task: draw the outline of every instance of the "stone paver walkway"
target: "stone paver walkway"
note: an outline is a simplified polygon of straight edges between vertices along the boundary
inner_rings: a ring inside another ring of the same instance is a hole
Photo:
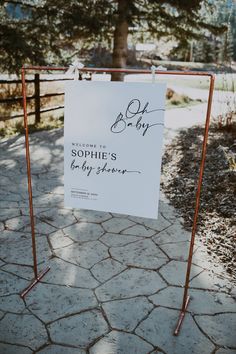
[[[196,241],[190,287],[191,301],[179,337],[172,336],[178,317],[182,299],[190,234],[182,228],[181,219],[165,198],[161,196],[159,217],[157,221],[102,212],[63,209],[63,134],[62,129],[31,135],[33,184],[39,266],[40,271],[47,264],[52,268],[39,284],[22,300],[19,295],[33,277],[32,264],[24,142],[24,137],[13,138],[0,143],[1,152],[0,165],[0,191],[1,195],[0,218],[0,354],[28,354],[32,353],[53,354],[143,354],[149,353],[186,354],[236,354],[236,291],[220,266],[210,264],[205,248]]]

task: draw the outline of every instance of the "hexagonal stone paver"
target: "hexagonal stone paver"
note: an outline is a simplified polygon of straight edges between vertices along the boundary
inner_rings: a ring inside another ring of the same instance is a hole
[[[77,223],[64,229],[65,234],[75,241],[79,242],[94,241],[99,239],[104,233],[104,231],[101,226],[97,224],[81,222],[82,223]]]
[[[35,232],[39,234],[49,235],[51,233],[56,231],[57,229],[57,228],[45,222],[43,222],[39,219],[36,216],[35,227]],[[31,225],[28,225],[21,229],[21,231],[24,231],[26,233],[31,233]]]
[[[236,354],[236,348],[235,350],[233,349],[225,349],[221,348],[217,350],[216,353],[217,354]]]
[[[190,288],[188,293],[190,296],[190,301],[187,310],[195,314],[211,314],[223,312],[227,312],[234,311],[235,307],[235,303],[234,299],[223,293],[218,293],[210,291],[193,289]],[[184,288],[176,287],[169,286],[149,298],[155,305],[160,306],[164,306],[173,308],[180,309],[182,305],[182,301],[184,292]]]
[[[77,244],[75,248],[74,244],[63,248],[59,250],[54,250],[57,255],[57,256],[72,263],[80,265],[85,268],[90,268],[95,264],[109,256],[107,248],[103,244],[98,241],[90,241],[92,242],[87,242],[81,245]]]
[[[32,175],[36,226],[36,238],[40,272],[44,266],[41,262],[47,262],[52,268],[26,299],[26,304],[30,300],[30,309],[25,308],[25,303],[18,294],[33,280],[30,219],[29,214],[24,142],[24,137],[10,139],[0,144],[7,153],[3,153],[0,158],[2,187],[0,191],[2,199],[0,207],[0,322],[0,353],[9,354],[28,354],[33,353],[64,354],[107,353],[111,354],[124,353],[156,354],[162,352],[170,354],[192,354],[234,354],[236,349],[223,349],[224,343],[229,343],[230,330],[233,338],[233,323],[230,318],[235,316],[236,291],[232,290],[233,284],[219,265],[214,262],[210,263],[205,246],[196,240],[193,262],[199,266],[193,269],[189,292],[191,298],[179,337],[172,339],[172,332],[177,322],[182,301],[184,280],[186,263],[180,262],[181,257],[187,255],[182,248],[191,235],[182,228],[181,221],[174,208],[167,204],[165,197],[160,193],[159,220],[152,220],[118,214],[84,210],[73,210],[63,209],[63,158],[63,143],[62,130],[32,134],[32,172],[40,175]],[[61,228],[83,223],[97,225],[102,223],[114,233],[104,233],[100,236],[93,234],[75,241],[64,235]],[[174,260],[165,265],[157,272],[139,268],[148,267],[155,257],[147,255],[153,240],[159,249],[167,252]],[[53,325],[59,324],[55,332],[60,344],[54,343],[54,338],[47,338],[43,323],[36,316],[29,312],[31,308],[43,318],[65,316],[47,324],[51,331]],[[50,246],[56,249],[56,255],[63,250],[66,261],[56,257],[51,258]],[[146,330],[143,338],[133,332],[143,324]],[[75,325],[71,333],[66,321],[73,322],[72,318],[78,320],[79,326]],[[87,293],[92,294],[95,307],[89,309]],[[155,349],[146,341],[149,336],[159,344]],[[95,334],[94,327],[99,330],[99,323],[104,323],[105,330]],[[215,336],[219,343],[212,348],[212,342],[208,336]],[[72,335],[74,343],[61,341],[62,334],[66,339]],[[136,247],[141,239],[143,247],[142,256]],[[1,339],[5,332],[10,339],[10,344],[1,344],[1,341],[8,343],[8,339]],[[78,346],[81,329],[82,333],[83,348]],[[92,313],[98,314],[99,320],[94,322],[95,315],[80,317]],[[45,234],[50,243],[46,243],[48,254],[44,249]],[[14,230],[4,230],[6,221]],[[93,290],[103,302],[98,305]],[[113,259],[108,248],[112,249],[118,260]],[[80,296],[76,297],[75,293],[81,296],[84,306],[81,311]],[[38,337],[37,327],[44,330],[43,339],[40,330]],[[176,285],[167,287],[165,280]],[[54,155],[52,161],[49,152],[53,149]],[[56,300],[54,305],[51,299],[53,294]],[[126,266],[130,260],[134,267]],[[27,348],[33,343],[34,350]],[[198,274],[200,268],[206,270]],[[80,243],[87,246],[82,249]],[[111,326],[117,329],[111,332]],[[145,345],[150,345],[147,351]],[[28,318],[22,321],[23,316]]]
[[[104,303],[102,307],[105,312],[107,317],[110,324],[113,329],[117,329],[125,331],[133,331],[138,324],[153,308],[153,306],[145,297],[141,296],[142,297],[130,298],[132,299],[118,300]]]
[[[41,213],[44,212],[42,213],[46,213],[51,210],[50,209],[50,208],[43,207],[39,207],[36,205],[38,204],[34,205],[34,215],[36,216]],[[22,215],[27,216],[29,217],[30,213],[30,208],[26,206],[20,208],[20,211]]]
[[[86,354],[86,352],[84,349],[68,347],[64,346],[56,345],[51,344],[53,345],[50,345],[37,352],[37,353],[44,354]]]
[[[164,253],[157,247],[153,241],[149,239],[141,240],[124,246],[116,247],[112,247],[110,250],[111,256],[118,261],[122,262],[128,266],[128,265],[145,268],[153,269],[157,269],[168,261],[168,259]]]
[[[225,314],[216,314],[212,316],[208,315],[195,315],[195,319],[197,323],[204,332],[210,337],[213,342],[222,346],[226,346],[236,348],[236,338],[234,334],[236,326],[236,313],[227,313]]]
[[[17,345],[23,345],[29,347],[34,350],[38,349],[40,347],[47,342],[48,338],[46,330],[43,324],[36,318],[32,315],[26,314],[22,314],[18,315],[9,313],[0,321],[0,341],[3,341]]]
[[[230,289],[232,286],[231,282],[227,279],[224,279],[216,274],[212,272],[204,270],[203,272],[202,272],[192,280],[191,279],[190,285],[191,287],[205,289],[219,290],[222,289],[227,290],[224,288],[228,287]]]
[[[156,272],[151,270],[137,269],[129,269],[116,276],[99,287],[95,291],[97,296],[100,301],[107,301],[117,299],[127,298],[142,295],[150,295],[163,288],[167,285]]]
[[[144,354],[148,354],[153,348],[151,345],[144,341],[142,339],[135,335],[116,331],[112,331],[100,340],[89,350],[89,354]]]
[[[44,173],[46,173],[48,169],[47,168],[46,161],[46,157],[41,155],[40,158],[35,161],[36,163],[35,165],[33,162],[31,169],[31,171],[32,175],[36,175]],[[36,160],[35,159],[34,154],[32,154],[32,161]]]
[[[18,216],[7,220],[6,223],[6,225],[7,229],[11,230],[15,230],[16,231],[21,229],[30,223],[30,219],[29,216]]]
[[[154,235],[157,232],[149,228],[142,225],[134,225],[124,231],[122,231],[122,234],[132,235],[144,237],[150,237]]]
[[[41,177],[37,184],[36,183],[36,188],[39,192],[43,192],[57,194],[63,194],[63,187],[61,179],[60,179],[58,175],[58,178],[42,178],[42,175]],[[43,176],[46,177],[46,175]]]
[[[52,168],[49,168],[47,172],[43,177],[44,177],[45,183],[49,182],[49,185],[54,185],[55,187],[55,183],[54,180],[58,180],[60,184],[62,176],[62,173],[63,167],[61,163],[63,161],[59,161],[59,164],[57,165],[52,166]],[[49,193],[54,194],[56,193],[50,193],[52,192],[51,189]],[[41,189],[41,186],[40,187]]]
[[[1,199],[8,202],[6,206],[8,209],[9,205],[9,204],[13,202],[15,206],[16,201],[17,202],[20,202],[22,199],[22,195],[19,193],[11,193],[11,191],[1,190],[0,189]],[[2,203],[1,204],[2,206]]]
[[[4,186],[9,187],[9,183],[10,179],[8,177],[4,176],[1,174],[1,186]],[[1,161],[0,164],[2,170],[1,172],[4,170],[2,169],[6,167],[4,166],[3,168],[2,164],[5,162]]]
[[[10,172],[11,170],[12,173],[17,172],[18,172],[18,171],[18,167],[15,172],[14,169],[19,166],[17,166],[17,160],[14,160],[14,158],[11,158],[5,157],[5,159],[1,161],[0,165],[2,170],[7,170],[7,172]],[[9,147],[8,148],[9,150]]]
[[[0,223],[0,232],[4,230],[5,226],[4,225],[1,221]]]
[[[153,241],[160,245],[168,243],[174,243],[178,242],[189,241],[191,237],[191,233],[185,230],[182,225],[178,222],[175,222],[175,223],[159,233],[154,237],[153,236]]]
[[[5,241],[14,242],[21,238],[25,238],[26,237],[22,232],[7,230],[5,230],[0,233],[0,238],[1,244]]]
[[[102,223],[102,225],[105,230],[105,231],[113,233],[119,233],[124,230],[131,226],[135,225],[135,223],[134,222],[127,219],[128,218],[123,218],[113,217],[113,218],[107,221]]]
[[[53,249],[57,249],[70,245],[74,243],[74,241],[70,239],[71,238],[62,231],[63,230],[59,230],[49,235],[49,239],[53,248]]]
[[[207,252],[207,248],[205,247],[201,247],[203,246],[201,242],[200,245],[197,239],[195,242],[195,246],[196,250],[194,251],[192,263],[199,266],[204,269],[215,271],[216,271],[217,268],[217,273],[220,272],[224,273],[223,267],[218,263],[213,262],[212,264],[210,255]]]
[[[189,247],[190,243],[188,241],[186,242],[180,242],[164,244],[160,245],[160,248],[172,259],[178,260],[181,261],[186,261],[188,258],[189,251]]]
[[[10,209],[4,208],[6,209],[0,209],[0,221],[5,221],[12,218],[16,217],[20,215],[20,210],[18,209],[8,208]],[[1,204],[2,206],[2,202],[1,200]]]
[[[12,210],[9,208],[18,208],[18,202],[13,201],[1,200],[0,209],[3,210],[5,209],[3,208],[9,209],[7,210]]]
[[[82,209],[78,210],[73,210],[73,213],[75,216],[79,221],[99,223],[104,222],[113,217],[112,216],[110,213],[97,211],[91,210],[87,210]]]
[[[162,215],[162,216],[170,222],[174,222],[179,216],[176,209],[168,203],[168,201],[166,198],[163,202],[161,199],[162,197],[160,192],[159,210]]]
[[[65,209],[55,209],[53,208],[49,210],[49,211],[38,214],[38,218],[43,222],[45,222],[57,228],[64,228],[77,222],[76,218],[75,218],[71,212],[71,210]]]
[[[7,272],[20,277],[29,281],[31,281],[34,277],[33,265],[31,266],[26,266],[15,264],[5,264],[1,269]],[[39,265],[39,271],[41,270]]]
[[[178,337],[172,335],[179,316],[179,311],[167,309],[167,308],[158,307],[152,311],[148,318],[141,323],[137,328],[135,332],[143,338],[154,345],[159,347],[169,354],[200,354],[208,354],[212,352],[214,348],[214,346],[201,332],[190,315],[186,314]]]
[[[111,214],[113,217],[120,218],[128,218],[128,215],[126,214],[117,213],[111,212]]]
[[[140,239],[140,237],[130,235],[126,235],[111,233],[106,233],[99,239],[108,246],[110,247],[114,246],[121,246],[126,245],[135,241],[141,240]]]
[[[160,274],[164,277],[167,282],[172,285],[178,285],[183,286],[185,282],[185,278],[187,269],[187,262],[184,262],[172,260],[168,264],[163,266],[160,270]],[[202,270],[199,266],[192,265],[190,279],[199,274]]]
[[[26,232],[31,232],[30,220],[30,216],[28,215],[21,215],[6,221],[6,225],[7,229],[15,231],[19,231],[20,230]],[[40,219],[35,218],[35,231],[36,233],[47,234],[45,235],[52,233],[50,232],[56,231],[56,228],[46,223],[39,220]]]
[[[110,259],[106,259],[94,265],[91,269],[91,271],[95,278],[99,280],[100,282],[104,282],[106,281],[115,275],[116,275],[125,269],[126,269],[126,267],[120,263],[114,260],[109,258]]]
[[[179,309],[181,308],[184,291],[184,289],[179,287],[175,287],[169,286],[164,289],[163,289],[156,294],[152,295],[153,296],[147,297],[157,306],[162,306],[171,308],[175,309]]]
[[[17,293],[24,290],[25,287],[28,286],[28,281],[27,281],[16,276],[2,271],[0,271],[0,296],[5,296],[11,294]]]
[[[0,343],[0,353],[5,354],[29,354],[33,353],[31,349],[21,346],[12,345],[8,344]]]
[[[7,262],[11,263],[15,263],[23,265],[32,265],[33,262],[32,257],[32,243],[30,235],[25,236],[19,233],[13,234],[9,237],[8,237],[1,241],[0,253],[0,257]],[[36,245],[37,249],[38,263],[48,260],[51,256],[51,252],[46,237],[36,237]]]
[[[7,312],[22,313],[22,312],[25,308],[25,305],[23,301],[20,297],[20,296],[15,294],[13,295],[12,295],[0,297],[0,310]]]
[[[82,311],[91,308],[95,307],[97,303],[96,299],[92,291],[87,289],[77,289],[68,287],[46,284],[38,284],[36,289],[35,288],[29,293],[25,299],[28,308],[39,318],[45,323],[54,321],[58,318]]]
[[[64,198],[63,195],[53,194],[49,193],[51,194],[43,194],[34,198],[34,204],[38,206],[39,207],[45,207],[49,208],[54,207],[63,207],[64,205],[64,201],[63,203]]]
[[[200,314],[213,314],[223,312],[234,312],[236,308],[236,302],[233,298],[228,295],[224,293],[208,291],[204,290],[190,289],[189,292],[191,299],[188,308],[191,313]]]
[[[158,219],[157,220],[144,218],[129,216],[129,219],[137,223],[145,226],[149,228],[153,229],[157,231],[161,231],[165,229],[172,224],[168,221],[159,213],[158,215]]]
[[[94,310],[92,311],[84,312],[80,314],[67,317],[57,321],[48,326],[48,327],[52,341],[58,344],[73,345],[73,346],[86,347],[96,339],[105,334],[108,330],[107,324],[102,315],[99,311]]]
[[[235,302],[236,300],[236,286],[233,286],[230,292],[231,297],[234,298]]]
[[[76,287],[92,289],[99,285],[98,281],[93,277],[89,270],[85,269],[73,264],[69,263],[57,258],[52,258],[48,264],[51,268],[47,275],[42,280],[42,282],[47,283]]]
[[[4,317],[5,313],[0,310],[0,320]]]

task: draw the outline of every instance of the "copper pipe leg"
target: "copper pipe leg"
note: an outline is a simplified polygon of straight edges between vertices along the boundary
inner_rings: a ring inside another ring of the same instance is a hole
[[[40,281],[44,276],[50,269],[50,267],[47,267],[47,268],[38,274],[37,278],[35,278],[27,288],[20,294],[21,298],[23,298],[31,291],[33,287],[37,285],[38,281],[39,283]]]
[[[180,329],[181,326],[184,318],[185,316],[186,311],[190,300],[190,296],[188,294],[186,301],[184,308],[184,309],[181,310],[178,322],[175,330],[174,333],[175,336],[178,336]]]

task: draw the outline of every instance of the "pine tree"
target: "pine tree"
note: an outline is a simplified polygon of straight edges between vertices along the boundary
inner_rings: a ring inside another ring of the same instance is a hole
[[[228,31],[227,32],[227,46],[226,57],[228,62],[231,63],[232,59],[233,61],[234,51],[233,34],[232,28],[230,24]]]
[[[63,58],[64,53],[69,51],[72,56],[78,49],[78,43],[96,43],[113,40],[113,67],[121,68],[126,66],[127,54],[127,44],[128,34],[134,32],[138,33],[145,32],[154,38],[167,37],[181,41],[185,38],[198,38],[202,29],[217,32],[222,31],[218,25],[213,25],[204,19],[201,14],[203,4],[207,2],[206,0],[115,0],[90,0],[86,1],[76,0],[67,1],[63,0],[50,0],[26,1],[20,0],[4,1],[0,0],[0,11],[2,15],[2,21],[0,25],[0,66],[6,70],[18,70],[23,63],[40,64],[53,63],[68,64],[68,58]],[[10,5],[18,11],[18,16],[13,15]],[[113,79],[121,79],[121,74],[113,75]],[[213,7],[209,1],[208,8]]]
[[[211,61],[219,63],[228,62],[228,63],[232,61],[232,59],[236,59],[236,3],[232,0],[218,0],[214,1],[215,7],[215,11],[211,13],[212,12],[208,12],[202,13],[206,20],[214,25],[220,24],[225,28],[224,32],[217,35],[213,34],[206,30],[204,37],[197,41],[197,45],[198,49],[196,55],[198,61],[207,62]]]

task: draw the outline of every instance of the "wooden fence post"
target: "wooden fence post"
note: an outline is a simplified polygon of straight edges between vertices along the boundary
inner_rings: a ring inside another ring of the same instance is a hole
[[[39,74],[35,74],[34,85],[35,93],[34,91],[35,97],[35,124],[39,123],[40,121],[40,76]]]

